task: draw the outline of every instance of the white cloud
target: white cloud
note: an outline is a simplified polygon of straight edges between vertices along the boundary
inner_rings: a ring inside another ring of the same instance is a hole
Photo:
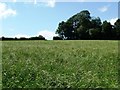
[[[23,34],[18,34],[13,37],[21,38],[19,37],[24,37],[29,38],[30,36]]]
[[[57,2],[55,0],[43,0],[43,1],[39,1],[39,0],[33,0],[32,4],[36,5],[36,6],[51,7],[52,8],[55,7],[55,3]],[[26,2],[28,4],[28,2]],[[29,3],[30,3],[30,2]]]
[[[27,38],[34,37],[41,35],[44,37],[45,37],[45,39],[49,40],[53,40],[53,36],[58,36],[58,35],[54,33],[56,32],[46,30],[43,30],[39,32],[35,35],[31,35],[23,34],[18,34],[11,36],[5,36],[8,37],[17,37],[18,38],[23,37]],[[4,36],[6,35],[1,35]]]
[[[54,0],[50,0],[46,1],[46,6],[54,8],[52,7],[56,7],[55,6],[56,1]]]
[[[108,10],[109,6],[104,6],[98,9],[100,10],[98,11],[102,12],[106,12]]]
[[[108,20],[113,26],[114,24],[118,18],[113,18],[109,20]]]
[[[13,0],[13,2],[17,2],[17,0]]]
[[[0,3],[0,19],[3,18],[7,18],[7,17],[16,15],[16,10],[15,10],[8,8],[6,4],[4,3]]]
[[[34,0],[34,4],[37,4],[37,0]]]
[[[38,6],[41,5],[45,7],[51,7],[51,8],[55,7],[56,0],[42,0],[44,1],[40,0],[42,1],[38,0],[33,0],[32,4],[33,2],[33,4]]]
[[[57,36],[58,35],[54,33],[56,32],[49,31],[47,30],[43,30],[39,32],[37,36],[41,35],[47,39],[48,40],[52,40],[53,38],[53,36]]]

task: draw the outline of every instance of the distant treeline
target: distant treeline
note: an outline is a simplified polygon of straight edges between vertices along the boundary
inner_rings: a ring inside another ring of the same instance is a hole
[[[5,37],[4,36],[0,38],[0,40],[47,40],[41,35],[34,37],[27,38],[25,37],[16,38],[18,37],[13,38]]]

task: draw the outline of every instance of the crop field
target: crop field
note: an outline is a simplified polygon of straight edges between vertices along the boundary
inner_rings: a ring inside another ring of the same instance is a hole
[[[5,88],[117,88],[119,87],[118,80],[118,41],[100,40],[90,40],[92,41],[86,40],[78,40],[74,41],[70,40],[66,41],[62,40],[64,41],[2,41],[2,87]]]

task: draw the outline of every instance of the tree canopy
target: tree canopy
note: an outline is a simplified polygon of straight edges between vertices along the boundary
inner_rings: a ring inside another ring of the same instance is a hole
[[[84,10],[76,14],[69,18],[66,22],[64,21],[60,22],[56,31],[56,32],[59,36],[61,38],[64,40],[78,40],[82,39],[86,40],[90,39],[88,40],[92,39],[96,40],[97,38],[97,40],[104,39],[104,40],[109,39],[109,40],[114,39],[120,39],[120,19],[117,20],[114,25],[111,25],[111,23],[106,21],[105,19],[102,24],[100,17],[92,17],[91,18],[90,13],[88,10]]]

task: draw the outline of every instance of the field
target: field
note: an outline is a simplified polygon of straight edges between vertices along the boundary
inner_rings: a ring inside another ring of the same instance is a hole
[[[92,41],[86,40],[87,41],[81,40],[82,41],[77,40],[79,41],[3,41],[2,44],[2,84],[3,88],[118,88],[119,84],[118,83],[118,41],[100,40],[95,40],[97,41],[91,40]]]

